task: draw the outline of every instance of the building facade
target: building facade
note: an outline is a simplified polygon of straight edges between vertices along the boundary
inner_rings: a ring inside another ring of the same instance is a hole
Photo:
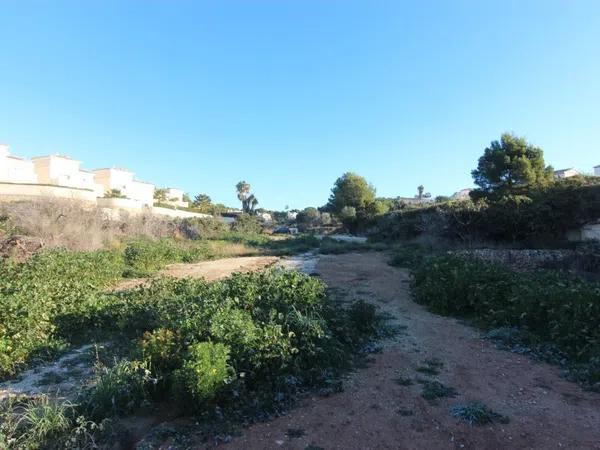
[[[38,183],[38,178],[35,172],[33,162],[11,155],[8,146],[0,143],[0,182],[32,184]]]
[[[52,185],[91,190],[95,192],[96,188],[94,178],[94,173],[80,169],[81,162],[73,159],[67,156],[59,155],[38,156],[31,159],[38,179],[38,183]]]
[[[184,201],[184,195],[185,195],[184,191],[179,189],[173,188],[166,188],[166,202],[174,206],[187,208],[190,204],[186,201]]]
[[[93,171],[96,183],[102,186],[104,194],[116,191],[127,198],[138,201],[144,206],[152,207],[153,203],[155,185],[143,182],[134,179],[134,173],[124,169],[118,168],[105,168],[99,169]],[[99,195],[101,198],[103,195]]]

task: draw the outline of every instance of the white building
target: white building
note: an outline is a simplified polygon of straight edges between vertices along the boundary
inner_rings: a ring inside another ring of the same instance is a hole
[[[0,144],[0,182],[33,184],[38,182],[38,178],[35,172],[33,162],[14,156],[10,154],[8,145]]]
[[[114,190],[118,191],[127,198],[141,202],[142,205],[151,207],[153,203],[155,185],[143,182],[134,179],[134,173],[124,169],[116,168],[95,169],[93,172],[97,184],[101,185],[105,193]]]
[[[569,169],[556,170],[554,173],[555,178],[560,179],[562,179],[571,177],[579,175],[579,173],[576,169],[572,168],[567,168]]]
[[[166,188],[166,195],[167,203],[180,207],[189,207],[189,202],[183,200],[184,195],[184,191],[179,189],[173,188]]]
[[[600,176],[600,165],[598,165],[594,167],[594,175],[596,176]]]
[[[45,184],[91,190],[95,190],[94,173],[80,169],[81,162],[73,159],[67,156],[57,155],[51,155],[47,156],[35,157],[32,160],[39,184]]]

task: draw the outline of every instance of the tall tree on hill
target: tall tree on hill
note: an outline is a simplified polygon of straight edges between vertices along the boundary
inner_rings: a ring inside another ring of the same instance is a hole
[[[492,141],[489,147],[485,149],[484,153],[479,159],[477,169],[473,170],[472,174],[475,184],[480,187],[479,193],[485,196],[494,195],[510,195],[518,187],[548,184],[553,180],[553,170],[551,166],[546,166],[544,161],[543,150],[528,143],[524,138],[508,133],[504,133],[499,141]]]

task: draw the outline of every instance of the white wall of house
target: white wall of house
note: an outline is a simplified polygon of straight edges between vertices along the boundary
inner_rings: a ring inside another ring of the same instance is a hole
[[[38,178],[35,172],[33,163],[30,161],[10,155],[9,148],[7,145],[0,145],[0,181],[14,183],[38,183]]]
[[[34,167],[39,183],[84,189],[94,190],[95,186],[94,177],[93,173],[81,170],[80,168],[81,162],[65,156],[53,155],[48,156],[38,157],[32,159]]]
[[[138,201],[145,206],[152,206],[155,186],[149,183],[142,182],[134,179],[134,173],[124,169],[114,168],[109,168],[105,169],[98,169],[93,171],[96,183],[102,186],[105,192],[115,189],[121,192],[121,194],[130,199]]]
[[[130,198],[140,201],[143,206],[153,207],[154,195],[155,186],[152,184],[135,180],[128,186],[126,195]]]
[[[134,174],[131,172],[123,169],[113,168],[107,168],[105,169],[98,169],[93,171],[96,183],[103,187],[104,192],[110,191],[114,189],[119,190],[124,195],[126,195],[127,188],[133,181]]]
[[[568,178],[571,177],[579,175],[579,173],[576,169],[572,168],[567,169],[559,170],[558,170],[554,172],[555,178],[560,179]]]
[[[594,175],[596,176],[600,176],[600,164],[599,166],[595,166],[594,169]]]

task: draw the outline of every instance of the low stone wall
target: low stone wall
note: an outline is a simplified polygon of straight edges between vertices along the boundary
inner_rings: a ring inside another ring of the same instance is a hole
[[[167,216],[175,218],[212,218],[212,216],[207,214],[197,213],[188,211],[171,209],[167,208],[159,207],[152,207],[152,213],[155,214]]]
[[[96,204],[96,196],[95,192],[91,190],[68,187],[48,185],[36,184],[14,183],[0,182],[0,201],[14,201],[31,200],[37,198],[62,198],[82,201]]]
[[[547,267],[554,267],[561,264],[574,257],[576,252],[572,250],[546,250],[524,249],[477,249],[475,250],[467,250],[455,252],[456,254],[472,256],[489,261],[508,265],[514,268],[523,270]]]

